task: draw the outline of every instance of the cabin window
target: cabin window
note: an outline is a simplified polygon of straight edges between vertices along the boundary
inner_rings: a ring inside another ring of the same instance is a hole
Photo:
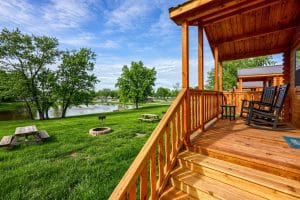
[[[296,59],[294,60],[296,60],[295,67],[295,86],[300,86],[300,49],[297,49],[296,52],[296,56],[295,54]]]

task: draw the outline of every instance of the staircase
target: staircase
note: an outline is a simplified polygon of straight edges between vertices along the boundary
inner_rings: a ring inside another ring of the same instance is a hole
[[[191,199],[207,199],[242,200],[261,200],[265,199],[278,200],[300,200],[300,181],[294,180],[256,169],[212,157],[199,153],[191,152],[193,151],[188,151],[181,152],[177,157],[177,165],[171,173],[168,185],[159,199],[165,200],[176,199],[176,200]]]

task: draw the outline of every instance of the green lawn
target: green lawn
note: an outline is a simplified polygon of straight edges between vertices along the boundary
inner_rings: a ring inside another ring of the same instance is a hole
[[[42,144],[30,143],[21,145],[11,150],[4,149],[0,149],[0,199],[107,199],[112,191],[127,169],[155,127],[157,123],[141,123],[136,119],[143,113],[153,113],[162,116],[162,111],[166,111],[168,106],[158,106],[149,106],[138,110],[134,110],[115,113],[108,113],[105,122],[105,126],[109,126],[113,129],[112,133],[106,135],[95,137],[88,135],[88,130],[93,127],[99,126],[99,122],[96,115],[92,115],[76,117],[72,117],[64,119],[54,119],[46,121],[33,121],[29,120],[11,121],[0,121],[0,136],[12,134],[16,127],[35,124],[40,130],[47,130],[51,138]],[[136,133],[143,131],[146,133],[146,137],[136,137]]]

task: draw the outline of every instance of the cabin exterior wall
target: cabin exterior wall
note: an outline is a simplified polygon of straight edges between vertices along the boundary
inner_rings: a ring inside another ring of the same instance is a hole
[[[294,38],[291,43],[290,58],[290,92],[291,112],[291,121],[294,126],[298,128],[300,128],[300,86],[295,87],[295,59],[296,61],[295,55],[296,49],[299,49],[300,47],[300,25],[297,29],[296,33],[294,36]]]

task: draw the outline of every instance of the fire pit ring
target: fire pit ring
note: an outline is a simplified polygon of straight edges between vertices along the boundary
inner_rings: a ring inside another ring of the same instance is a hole
[[[106,134],[112,131],[113,130],[109,127],[95,127],[97,128],[93,128],[89,130],[89,134],[93,136],[96,136]]]

